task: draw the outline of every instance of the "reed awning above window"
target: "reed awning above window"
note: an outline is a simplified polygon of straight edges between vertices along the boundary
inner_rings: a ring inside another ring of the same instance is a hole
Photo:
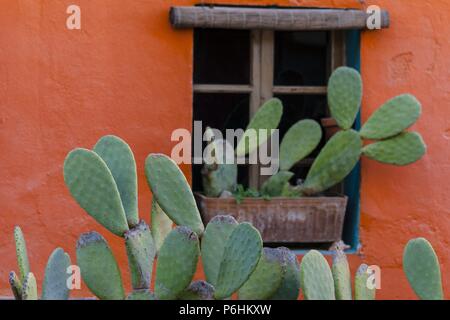
[[[176,28],[212,28],[235,29],[259,29],[282,30],[335,30],[358,29],[367,29],[367,20],[369,16],[365,11],[354,9],[326,9],[259,8],[236,7],[196,6],[185,6],[183,7],[172,7],[170,13],[170,20],[172,25]],[[381,12],[381,28],[389,28],[389,13],[383,9]]]

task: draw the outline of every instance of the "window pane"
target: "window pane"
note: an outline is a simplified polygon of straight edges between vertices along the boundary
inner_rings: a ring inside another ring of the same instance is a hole
[[[328,44],[329,34],[328,32],[317,31],[319,32],[275,32],[275,48],[274,85],[289,86],[325,86],[327,81]]]
[[[199,29],[196,29],[194,33],[194,84],[250,84],[250,31],[246,30]]]
[[[194,96],[194,121],[202,121],[203,133],[207,126],[221,130],[225,138],[226,129],[245,129],[249,121],[249,94],[231,94],[197,93]],[[192,165],[193,175],[193,191],[202,191],[201,169],[202,165]],[[238,182],[246,186],[248,185],[248,166],[239,166],[239,177]],[[203,149],[207,145],[203,143]]]

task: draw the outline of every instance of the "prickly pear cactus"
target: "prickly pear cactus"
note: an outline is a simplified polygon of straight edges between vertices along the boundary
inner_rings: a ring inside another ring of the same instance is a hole
[[[242,157],[253,152],[256,148],[266,142],[271,135],[271,131],[277,128],[281,120],[283,109],[282,103],[279,99],[273,98],[264,103],[253,117],[250,122],[244,134],[236,147],[236,157]],[[258,131],[263,129],[267,130],[267,135]]]
[[[30,272],[30,273],[27,274],[23,283],[22,292],[22,300],[38,300],[37,285],[36,280],[34,274]]]
[[[361,138],[374,140],[381,140],[396,136],[415,123],[421,114],[421,104],[415,97],[409,94],[405,94],[396,97],[390,100],[380,107],[369,119],[364,125],[360,131]]]
[[[262,253],[262,240],[258,231],[250,223],[242,223],[232,231],[226,243],[222,260],[220,265],[215,295],[215,299],[224,299],[229,297],[240,288],[249,278],[254,271],[258,263]]]
[[[179,296],[179,300],[214,300],[214,287],[206,281],[200,280],[201,281],[196,281],[192,282],[186,290]]]
[[[362,141],[357,132],[353,130],[345,130],[337,133],[331,138],[322,150],[314,162],[301,189],[304,194],[311,195],[324,191],[342,181],[353,169],[358,162],[360,158],[362,147]]]
[[[159,253],[157,262],[155,284],[155,296],[160,300],[172,300],[177,298],[189,285],[195,273],[199,256],[199,239],[195,232],[187,227],[177,227],[167,236]]]
[[[70,258],[68,254],[64,252],[63,248],[56,248],[52,253],[47,263],[43,285],[42,290],[42,300],[67,300],[69,297],[70,291],[67,285],[67,280],[69,276],[67,270],[71,264]]]
[[[27,251],[25,239],[22,231],[20,227],[16,226],[14,230],[14,235],[16,251],[17,262],[19,270],[20,281],[23,283],[24,282],[26,277],[30,272],[30,268]]]
[[[431,244],[424,238],[410,240],[404,250],[403,259],[403,269],[411,286],[418,297],[423,300],[444,300],[441,274],[439,262],[436,254]]]
[[[307,119],[308,120],[302,120],[293,125],[286,133],[280,145],[280,170],[285,171],[289,170],[298,162],[305,158],[313,151],[317,148],[322,138],[322,130],[320,126],[316,121]]]
[[[366,264],[362,264],[358,269],[355,276],[355,300],[375,300],[376,296],[376,288],[370,288],[368,283],[369,279],[368,267]]]
[[[131,149],[127,143],[118,137],[110,135],[101,138],[94,147],[93,151],[101,157],[107,165],[113,177],[118,189],[129,227],[131,228],[135,226],[139,223],[138,209],[137,178],[136,165],[133,153]]]
[[[204,227],[191,189],[183,173],[173,160],[162,154],[150,154],[145,163],[147,180],[157,202],[165,213],[178,225],[187,226],[199,235],[203,234]]]
[[[122,283],[120,270],[108,244],[104,238],[99,234],[95,232],[89,232],[81,235],[77,243],[76,253],[77,257],[77,264],[80,268],[83,280],[91,292],[96,295],[99,299],[110,300],[122,300],[126,297]]]
[[[343,129],[350,129],[355,121],[357,115],[362,101],[362,81],[359,72],[349,67],[340,67],[335,70],[329,79],[328,88],[328,102],[331,114],[338,124]]]
[[[337,300],[352,300],[352,296],[351,277],[350,270],[347,258],[345,254],[342,249],[338,247],[333,253],[332,273],[334,281],[335,291],[335,295]]]
[[[157,252],[159,251],[165,239],[172,229],[173,223],[170,219],[165,213],[153,198],[152,204],[151,215],[151,232],[153,236],[154,242]]]
[[[272,248],[264,248],[263,253],[254,272],[253,272],[248,280],[240,289],[238,293],[240,300],[268,300],[278,289],[281,286],[284,275],[286,271],[286,263],[280,251]]]
[[[420,134],[415,132],[404,132],[392,138],[370,144],[364,147],[362,151],[365,156],[372,159],[380,162],[394,165],[403,166],[413,163],[421,159],[426,152],[426,146]]]
[[[216,216],[210,221],[205,230],[201,244],[201,254],[204,271],[207,281],[214,286],[216,286],[218,278],[220,265],[222,261],[225,248],[228,238],[238,225],[237,221],[232,216]]]
[[[300,292],[300,266],[297,259],[295,254],[288,249],[283,247],[277,249],[280,253],[284,262],[285,270],[283,274],[283,278],[280,285],[276,291],[270,298],[272,300],[297,300]]]
[[[263,184],[261,188],[261,194],[265,196],[274,197],[278,197],[282,196],[287,184],[289,186],[289,181],[294,175],[294,173],[287,171],[281,171],[276,174],[272,176],[267,180]]]
[[[132,286],[134,290],[149,289],[151,282],[151,277],[153,269],[153,263],[156,253],[156,247],[155,247],[152,235],[148,226],[143,220],[137,226],[125,233],[125,242],[128,258],[132,282]]]
[[[64,164],[64,180],[71,194],[83,209],[96,220],[111,232],[122,237],[127,230],[129,229],[118,189],[110,170],[101,157],[94,152],[86,149],[75,149],[69,153]]]
[[[335,291],[333,277],[328,263],[321,253],[315,250],[310,250],[303,258],[300,267],[301,288],[302,288],[305,300],[335,300]]]

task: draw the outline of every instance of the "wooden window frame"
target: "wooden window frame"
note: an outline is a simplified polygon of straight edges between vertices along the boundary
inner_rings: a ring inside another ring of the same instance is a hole
[[[274,64],[275,30],[250,30],[251,51],[250,56],[250,85],[220,84],[194,84],[193,89],[194,93],[242,93],[250,95],[250,99],[249,112],[250,118],[255,114],[263,103],[277,94],[314,95],[326,95],[327,90],[327,86],[278,86],[274,85]],[[328,48],[329,52],[328,56],[331,61],[327,61],[327,71],[328,75],[337,68],[346,64],[345,57],[345,32],[340,30],[330,30],[331,36]],[[254,188],[258,188],[264,181],[267,177],[260,176],[259,165],[249,165],[249,187]],[[311,165],[313,159],[306,159],[299,165]]]

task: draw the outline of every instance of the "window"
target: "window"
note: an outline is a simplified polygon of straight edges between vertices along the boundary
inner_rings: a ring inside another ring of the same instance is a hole
[[[194,121],[202,121],[204,127],[209,126],[224,131],[228,128],[245,128],[251,117],[266,100],[272,97],[277,97],[283,102],[284,111],[280,126],[280,139],[293,124],[302,119],[314,119],[320,123],[329,116],[326,100],[326,88],[328,77],[335,68],[345,64],[344,31],[270,31],[250,30],[194,29]],[[239,182],[245,186],[257,188],[261,185],[266,177],[260,176],[258,165],[251,165],[240,168]],[[304,179],[316,155],[325,142],[325,137],[321,145],[311,156],[298,164],[293,169],[295,176],[293,180]],[[201,165],[195,165],[193,169],[193,186],[195,191],[201,191]]]
[[[250,118],[267,99],[278,96],[284,103],[284,114],[280,127],[281,138],[292,123],[304,118],[312,118],[320,122],[325,130],[324,140],[314,153],[295,167],[295,179],[304,178],[315,157],[326,142],[328,127],[332,131],[335,121],[330,119],[326,101],[326,85],[328,77],[335,68],[343,64],[360,70],[360,32],[367,28],[367,16],[364,11],[348,9],[300,9],[259,8],[228,6],[171,7],[170,22],[175,29],[194,28],[194,113],[194,121],[201,120],[204,125],[223,130],[227,128],[245,128]],[[358,164],[353,171],[337,189],[348,196],[348,201],[342,240],[351,246],[350,253],[357,253],[359,244],[359,206],[360,168]],[[260,177],[258,166],[239,166],[239,183],[249,187],[257,187],[263,183],[264,177]],[[202,185],[199,165],[193,165],[193,191],[201,191]],[[382,11],[381,28],[389,28],[389,12]],[[327,249],[308,244],[297,244],[294,249],[309,248]],[[357,130],[360,126],[360,117],[354,125]]]

